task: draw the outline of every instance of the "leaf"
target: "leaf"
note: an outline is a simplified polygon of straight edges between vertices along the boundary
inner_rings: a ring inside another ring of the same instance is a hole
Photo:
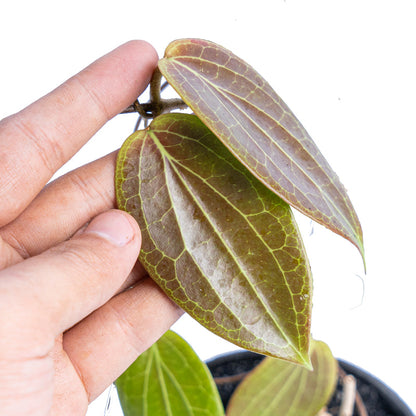
[[[115,383],[122,408],[125,416],[150,416],[159,415],[182,416],[224,416],[224,411],[219,394],[209,370],[192,349],[181,337],[172,331],[168,331],[151,347],[138,358],[118,379]]]
[[[255,414],[266,416],[278,415],[293,416],[316,416],[321,409],[326,405],[332,396],[336,385],[337,377],[337,364],[327,344],[314,340],[311,344],[311,359],[314,370],[310,371],[295,364],[267,357],[242,381],[230,399],[226,414],[228,416],[251,416]]]
[[[164,58],[160,60],[158,65],[162,74],[194,112],[229,149],[256,177],[293,207],[349,240],[359,249],[364,261],[363,235],[359,221],[345,189],[307,132],[288,107],[270,86],[252,67],[223,47],[208,41],[196,39],[183,39],[174,41],[167,47]]]
[[[289,206],[250,174],[196,116],[187,114],[166,114],[156,118],[146,130],[135,133],[128,139],[119,152],[116,174],[117,205],[134,216],[140,225],[143,240],[140,260],[147,271],[171,299],[212,332],[244,348],[302,363],[308,366],[311,298],[311,279],[309,266],[298,229]]]

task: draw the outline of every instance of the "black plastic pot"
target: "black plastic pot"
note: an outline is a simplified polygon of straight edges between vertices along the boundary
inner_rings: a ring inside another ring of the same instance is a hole
[[[340,366],[345,373],[353,375],[357,381],[357,387],[360,394],[365,405],[369,416],[415,416],[414,414],[397,394],[378,379],[367,372],[349,363],[342,360],[338,360]],[[243,374],[251,370],[260,363],[264,356],[252,352],[244,351],[239,351],[221,355],[213,358],[206,362],[214,378],[218,380],[217,386],[225,409],[232,394],[242,378],[238,378],[238,374]],[[341,387],[339,384],[328,406],[329,410],[333,409],[334,413],[339,405],[341,398]],[[357,410],[353,415],[358,415]]]

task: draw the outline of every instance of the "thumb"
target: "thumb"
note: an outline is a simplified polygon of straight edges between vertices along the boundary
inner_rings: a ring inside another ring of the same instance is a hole
[[[134,219],[124,211],[110,210],[94,218],[85,229],[78,233],[71,239],[36,256],[1,271],[0,279],[3,296],[2,302],[9,312],[9,316],[19,317],[21,321],[13,323],[23,325],[30,333],[30,328],[41,328],[49,332],[40,331],[49,338],[63,332],[109,300],[120,287],[129,274],[137,259],[141,242],[139,227]]]

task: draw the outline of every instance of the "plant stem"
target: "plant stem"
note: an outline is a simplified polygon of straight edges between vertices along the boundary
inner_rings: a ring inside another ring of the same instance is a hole
[[[365,405],[360,394],[359,393],[358,389],[355,389],[355,404],[357,408],[358,414],[360,416],[368,416],[368,413]],[[346,377],[353,377],[351,376],[346,374],[340,366],[339,368],[339,376],[342,381],[344,386],[343,395],[344,397],[345,393],[345,381],[344,381]]]
[[[123,111],[121,114],[137,112],[140,115],[141,119],[152,119],[158,116],[158,115],[172,111],[176,109],[184,109],[188,107],[181,98],[165,99],[165,100],[161,98],[161,91],[166,87],[167,83],[161,85],[162,75],[159,69],[156,68],[152,76],[150,83],[150,101],[142,104],[137,100]]]
[[[154,105],[156,107],[160,105],[161,99],[160,93],[161,89],[161,83],[162,75],[158,67],[157,66],[155,70],[153,73],[150,83],[150,100]]]
[[[343,377],[343,394],[340,409],[339,416],[352,416],[354,411],[355,398],[356,394],[356,381],[354,377],[350,375],[346,375],[348,376]]]
[[[214,378],[215,384],[218,385],[216,386],[239,381],[241,381],[247,375],[251,372],[249,371],[245,372],[244,372],[236,374],[231,376],[215,377]]]

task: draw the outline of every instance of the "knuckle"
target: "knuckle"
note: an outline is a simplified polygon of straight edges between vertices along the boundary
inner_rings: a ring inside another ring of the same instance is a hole
[[[116,324],[118,327],[118,331],[117,331],[127,344],[134,352],[138,356],[146,349],[150,346],[150,342],[145,336],[141,336],[141,332],[137,330],[137,325],[132,321],[128,319],[128,314],[125,313],[115,305],[108,304],[111,312],[114,316]]]
[[[101,206],[105,207],[109,206],[109,201],[111,201],[111,207],[114,203],[112,195],[109,191],[105,191],[102,186],[94,176],[94,175],[87,176],[81,172],[74,171],[65,178],[68,180],[69,186],[73,188],[76,193],[80,193],[82,199],[87,206],[88,212],[92,213],[96,211],[96,206]]]
[[[92,105],[92,107],[96,109],[95,113],[99,116],[97,117],[104,120],[103,121],[109,120],[112,116],[105,103],[97,94],[97,93],[94,89],[89,87],[84,80],[85,72],[81,72],[74,76],[68,83],[73,82],[77,83],[81,90],[85,95],[87,99]]]
[[[28,149],[33,149],[29,152],[31,159],[36,154],[41,164],[48,172],[50,176],[55,172],[56,168],[62,164],[65,160],[65,153],[59,141],[52,138],[46,131],[55,131],[59,129],[50,129],[48,125],[44,127],[40,124],[17,113],[12,120],[12,128],[18,132],[20,142],[25,142],[24,146],[21,146],[23,149],[26,145]]]
[[[51,249],[52,254],[58,255],[59,259],[70,266],[69,270],[80,274],[101,273],[109,273],[110,271],[111,264],[114,260],[109,251],[101,244],[94,246],[90,244],[87,245],[78,239],[73,239],[64,244]]]

